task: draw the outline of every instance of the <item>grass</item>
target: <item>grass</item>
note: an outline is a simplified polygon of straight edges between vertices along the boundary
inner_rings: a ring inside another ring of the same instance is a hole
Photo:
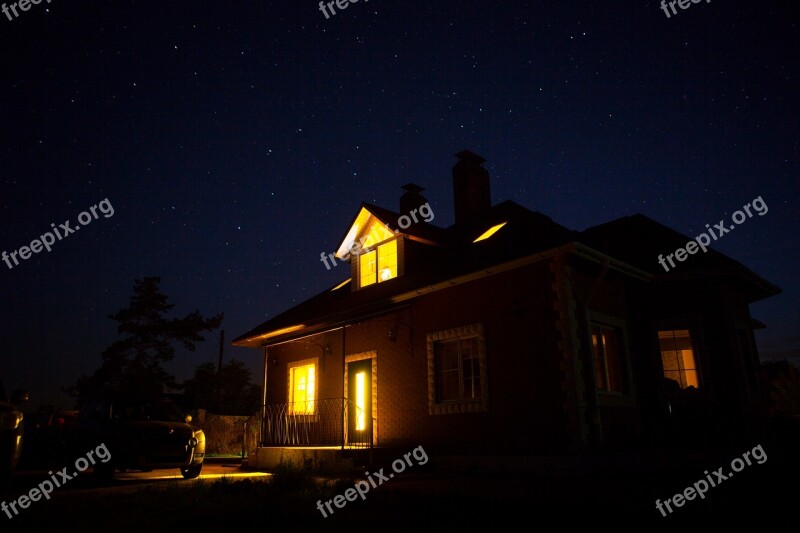
[[[275,468],[271,477],[245,480],[223,477],[213,481],[200,479],[195,481],[171,480],[143,486],[114,482],[111,488],[99,488],[88,483],[78,490],[62,490],[54,492],[52,500],[33,502],[18,515],[9,520],[4,514],[0,514],[0,530],[39,531],[55,528],[61,531],[100,532],[191,530],[205,531],[214,528],[228,528],[253,524],[284,525],[318,527],[324,523],[315,505],[318,500],[325,501],[353,486],[355,480],[318,478],[309,469],[283,464]]]
[[[41,531],[47,528],[57,528],[62,531],[149,531],[182,530],[195,526],[197,531],[205,531],[211,528],[262,523],[268,515],[270,524],[295,523],[320,524],[314,515],[316,500],[329,497],[330,488],[316,482],[307,473],[286,468],[276,473],[272,480],[235,480],[224,477],[213,482],[202,480],[191,482],[176,480],[130,490],[111,490],[93,489],[78,491],[63,491],[55,494],[53,500],[34,502],[8,524],[4,515],[0,516],[0,531],[11,525],[15,530]]]
[[[697,479],[706,468],[731,462],[727,456],[700,466],[691,464],[654,473],[610,470],[582,476],[538,474],[516,472],[489,474],[428,470],[408,471],[340,508],[324,519],[316,507],[317,500],[325,502],[353,487],[355,480],[348,478],[317,479],[309,470],[282,465],[273,471],[273,478],[201,480],[189,482],[180,480],[137,486],[118,484],[119,489],[60,490],[51,501],[35,502],[12,522],[0,514],[0,531],[44,531],[52,527],[62,531],[201,531],[253,526],[269,530],[289,526],[295,529],[338,530],[378,526],[383,529],[424,529],[429,525],[442,523],[469,530],[489,519],[498,528],[514,520],[543,525],[553,518],[567,524],[587,518],[617,522],[621,531],[667,525],[707,523],[738,524],[755,516],[773,520],[796,508],[796,491],[789,489],[800,474],[800,465],[794,455],[788,457],[771,448],[768,462],[747,469],[713,490],[704,500],[693,500],[665,519],[654,507],[655,499],[671,497]]]

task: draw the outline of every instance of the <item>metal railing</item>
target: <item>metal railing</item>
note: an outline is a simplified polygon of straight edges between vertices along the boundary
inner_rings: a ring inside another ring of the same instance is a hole
[[[335,446],[344,448],[373,448],[373,419],[351,400],[342,397],[322,399],[306,402],[299,402],[265,405],[260,412],[252,416],[246,425],[251,431],[260,421],[260,445],[296,447],[309,446]],[[248,452],[243,445],[243,455]]]

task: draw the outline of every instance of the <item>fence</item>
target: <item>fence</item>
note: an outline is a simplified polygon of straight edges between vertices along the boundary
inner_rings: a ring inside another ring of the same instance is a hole
[[[206,436],[206,454],[233,455],[243,455],[248,450],[255,449],[259,440],[261,429],[257,419],[253,421],[253,417],[243,416],[220,415],[201,410],[197,410],[190,413],[193,417],[192,425],[203,429]]]

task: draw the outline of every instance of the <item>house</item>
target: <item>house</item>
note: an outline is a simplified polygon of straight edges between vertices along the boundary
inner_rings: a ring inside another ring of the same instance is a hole
[[[764,326],[750,316],[749,304],[779,293],[779,289],[730,258],[710,249],[666,273],[655,258],[686,243],[689,238],[642,215],[627,216],[578,233],[509,200],[492,206],[489,175],[480,156],[463,150],[453,168],[455,223],[446,229],[420,219],[401,218],[427,204],[420,186],[406,185],[398,212],[363,203],[345,230],[336,257],[350,263],[350,278],[242,334],[232,344],[262,350],[265,382],[261,449],[337,446],[341,448],[423,446],[430,452],[518,454],[577,454],[600,450],[657,446],[666,442],[700,443],[743,436],[754,430],[761,404],[753,330]]]

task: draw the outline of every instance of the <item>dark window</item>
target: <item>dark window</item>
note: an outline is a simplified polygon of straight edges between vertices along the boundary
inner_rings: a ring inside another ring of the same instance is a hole
[[[437,403],[478,399],[482,398],[478,337],[469,337],[436,341],[434,345],[435,355],[436,399]]]
[[[621,346],[621,335],[619,329],[597,324],[593,324],[591,328],[592,346],[597,389],[601,391],[616,392],[624,392]]]

